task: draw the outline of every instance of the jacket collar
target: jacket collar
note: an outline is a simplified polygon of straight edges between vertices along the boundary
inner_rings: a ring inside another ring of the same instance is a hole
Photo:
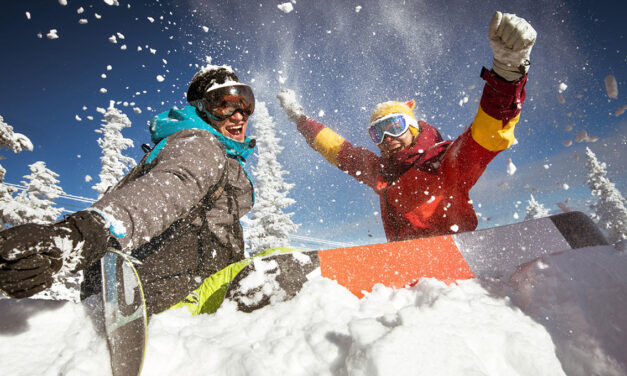
[[[411,145],[404,149],[387,158],[383,158],[383,167],[382,172],[386,181],[391,182],[395,181],[403,174],[411,168],[433,172],[436,167],[433,162],[439,160],[438,156],[442,154],[451,142],[443,142],[442,137],[435,127],[421,121],[419,134]]]
[[[151,140],[155,143],[181,130],[191,128],[207,130],[215,136],[225,147],[227,156],[237,159],[243,162],[251,155],[254,150],[256,140],[246,137],[244,142],[239,142],[224,136],[203,120],[199,115],[194,106],[187,106],[181,110],[175,107],[154,117],[150,125]]]

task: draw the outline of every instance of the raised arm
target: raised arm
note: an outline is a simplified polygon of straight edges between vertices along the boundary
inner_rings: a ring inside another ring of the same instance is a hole
[[[525,98],[525,85],[527,81],[527,74],[530,64],[529,59],[531,49],[536,39],[536,32],[525,20],[512,14],[503,14],[497,11],[491,20],[489,30],[489,39],[494,55],[492,70],[482,69],[481,76],[485,81],[479,108],[469,130],[463,133],[449,149],[443,163],[443,167],[457,170],[458,174],[449,174],[457,179],[457,184],[472,187],[490,162],[499,152],[508,148],[515,142],[514,129],[519,120],[521,111]]]
[[[362,147],[356,147],[332,130],[321,123],[305,115],[303,108],[298,102],[293,91],[288,89],[283,89],[277,96],[290,121],[297,123],[297,128],[311,147],[318,152],[330,163],[349,174],[359,181],[367,185],[373,189],[377,189],[377,178],[380,161],[376,154]]]

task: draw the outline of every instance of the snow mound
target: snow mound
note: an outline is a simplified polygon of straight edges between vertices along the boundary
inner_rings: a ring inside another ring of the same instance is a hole
[[[414,287],[396,290],[379,285],[360,300],[334,281],[317,276],[308,282],[295,298],[249,313],[238,312],[234,302],[227,301],[215,314],[192,316],[187,309],[170,310],[151,318],[148,330],[148,345],[143,375],[193,374],[232,375],[425,375],[621,375],[627,374],[627,356],[624,351],[624,330],[627,326],[627,274],[627,254],[607,245],[554,253],[518,267],[509,280],[465,280],[449,286],[434,279],[423,279]],[[0,363],[0,373],[14,375],[51,374],[78,375],[100,375],[109,368],[106,344],[99,319],[102,308],[97,296],[82,303],[69,303],[31,299],[19,300],[0,299],[0,354],[12,354]]]

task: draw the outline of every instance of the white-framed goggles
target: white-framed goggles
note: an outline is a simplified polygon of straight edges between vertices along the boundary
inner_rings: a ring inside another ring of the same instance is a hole
[[[213,120],[217,121],[221,121],[226,119],[233,115],[236,111],[241,111],[244,115],[249,116],[254,112],[255,106],[255,98],[252,90],[248,85],[237,82],[230,82],[220,85],[214,86],[205,92],[202,99],[195,100],[191,104],[201,111],[204,111],[207,116]]]
[[[404,114],[394,113],[376,119],[371,123],[368,129],[368,132],[373,142],[378,145],[382,143],[386,134],[392,137],[398,137],[402,135],[412,126],[418,129],[418,125],[416,119]]]

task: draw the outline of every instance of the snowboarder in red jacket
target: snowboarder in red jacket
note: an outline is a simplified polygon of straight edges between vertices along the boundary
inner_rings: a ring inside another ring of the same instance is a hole
[[[384,102],[376,106],[371,116],[368,132],[381,151],[381,157],[362,147],[356,147],[326,126],[306,116],[293,91],[284,88],[277,96],[290,121],[294,122],[310,146],[320,153],[331,163],[371,188],[379,195],[382,219],[388,242],[475,230],[478,223],[469,192],[494,157],[514,143],[514,128],[518,121],[524,100],[530,52],[536,38],[536,32],[527,21],[512,14],[496,12],[490,22],[489,39],[494,55],[492,70],[482,69],[481,77],[486,81],[478,111],[472,124],[454,141],[443,141],[437,129],[421,120],[417,120],[413,112],[415,102]]]

